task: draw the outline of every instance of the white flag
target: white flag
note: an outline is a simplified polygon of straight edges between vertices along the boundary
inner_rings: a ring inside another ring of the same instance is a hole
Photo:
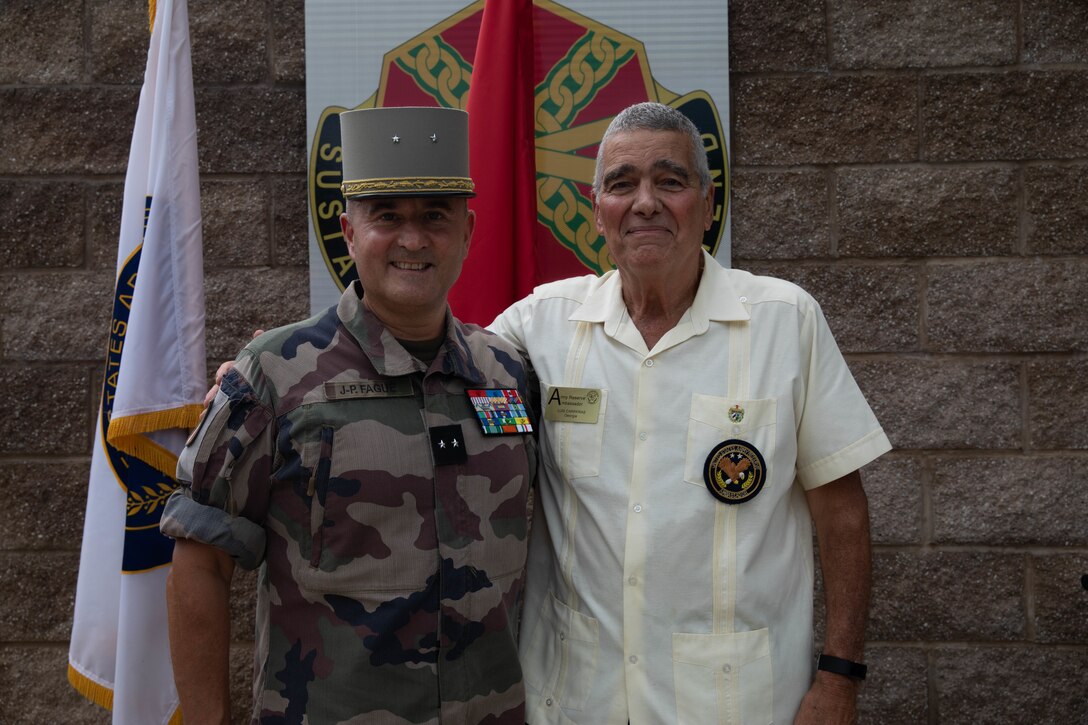
[[[123,725],[181,722],[170,662],[164,584],[172,553],[172,541],[157,532],[164,501],[173,489],[177,454],[184,442],[185,431],[197,422],[206,385],[201,222],[199,200],[196,127],[186,0],[158,0],[127,170],[118,253],[116,287],[100,413],[96,430],[69,658],[69,680],[84,696],[113,711],[113,723]]]

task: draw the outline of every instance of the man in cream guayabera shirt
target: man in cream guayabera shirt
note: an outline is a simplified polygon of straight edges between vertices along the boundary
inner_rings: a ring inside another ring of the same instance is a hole
[[[594,214],[618,271],[546,284],[502,314],[491,327],[529,354],[542,383],[542,423],[538,518],[530,547],[526,600],[520,637],[529,722],[582,724],[845,723],[854,719],[870,584],[868,513],[858,469],[891,447],[853,379],[813,298],[791,283],[723,268],[700,247],[711,219],[713,190],[698,132],[684,116],[661,104],[639,104],[616,117],[601,144],[594,187]],[[827,599],[824,655],[814,676],[812,614],[813,562],[811,521],[815,523]]]

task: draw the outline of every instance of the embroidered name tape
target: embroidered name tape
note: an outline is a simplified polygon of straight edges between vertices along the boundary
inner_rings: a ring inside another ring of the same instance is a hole
[[[413,395],[411,381],[405,377],[383,380],[358,380],[338,382],[328,382],[324,384],[325,400],[336,400],[362,398],[404,397]]]

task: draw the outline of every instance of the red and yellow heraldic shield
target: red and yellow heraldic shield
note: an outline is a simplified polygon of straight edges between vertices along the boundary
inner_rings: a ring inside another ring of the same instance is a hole
[[[590,193],[598,142],[614,115],[630,104],[650,100],[672,105],[690,118],[702,134],[716,191],[714,223],[703,239],[704,247],[714,255],[723,235],[729,196],[729,178],[725,134],[716,108],[708,93],[696,89],[680,94],[655,82],[643,43],[550,0],[479,0],[385,53],[378,90],[355,108],[402,106],[441,106],[470,110],[471,170],[479,194],[472,204],[479,214],[473,248],[458,286],[450,295],[454,312],[467,321],[486,323],[507,304],[528,293],[535,284],[590,272],[601,274],[612,268],[612,260],[594,226]],[[322,112],[313,140],[309,173],[310,215],[327,268],[342,289],[357,277],[337,220],[342,211],[339,112],[349,109],[333,105]],[[477,309],[464,299],[478,299],[494,286],[498,303]],[[475,73],[481,83],[472,101],[468,100]],[[532,151],[518,154],[519,143]]]

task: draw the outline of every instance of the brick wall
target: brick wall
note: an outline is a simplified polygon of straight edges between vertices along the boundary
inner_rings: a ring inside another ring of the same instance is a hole
[[[1088,72],[1088,5],[1078,0],[730,0],[735,266],[796,280],[816,295],[897,450],[866,470],[875,542],[875,583],[867,653],[873,672],[862,696],[863,723],[1088,723],[1088,595],[1080,581],[1088,571]],[[146,55],[146,15],[143,1],[89,0],[68,3],[9,0],[0,4],[0,375],[8,404],[0,423],[0,722],[108,723],[108,717],[66,686],[65,668],[94,419],[108,324],[125,162]],[[307,314],[303,0],[190,0],[204,223],[209,363],[232,356],[254,327],[283,323]],[[244,710],[252,618],[251,577],[235,584],[235,711]]]

